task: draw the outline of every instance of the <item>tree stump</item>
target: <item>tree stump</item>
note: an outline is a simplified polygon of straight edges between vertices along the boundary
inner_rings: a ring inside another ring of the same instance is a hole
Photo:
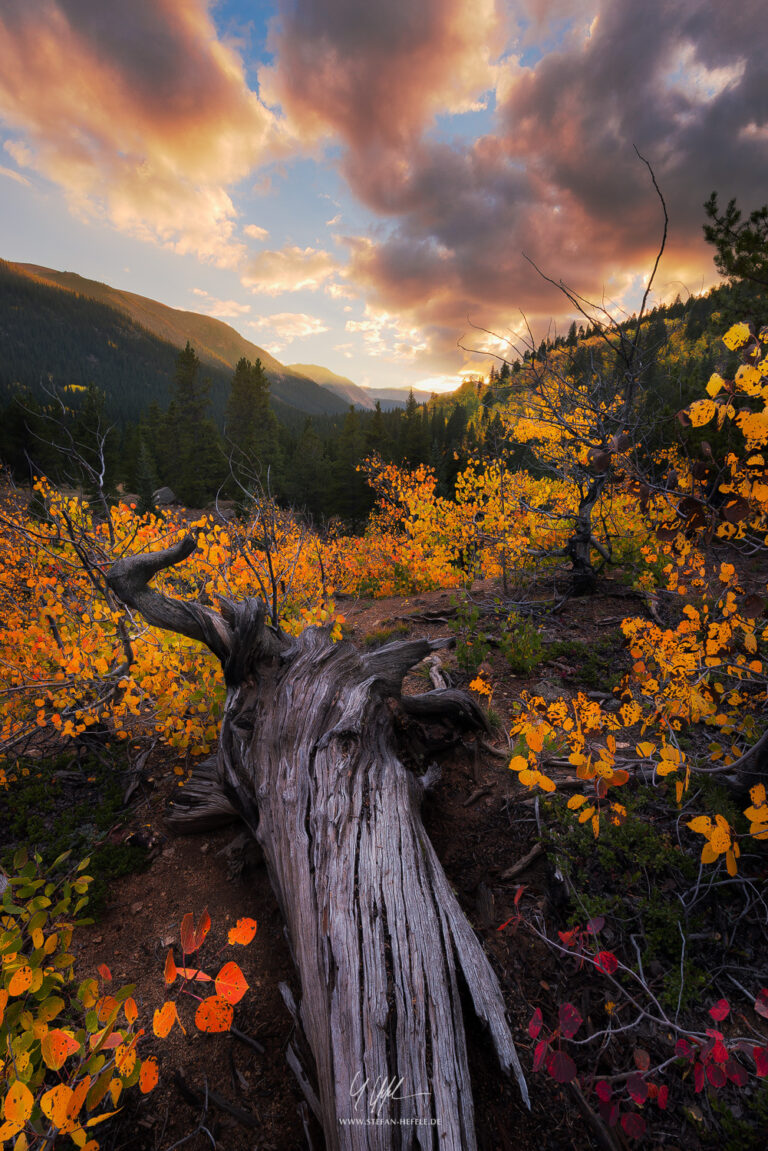
[[[350,642],[332,643],[325,629],[310,627],[295,639],[268,625],[262,600],[222,601],[219,610],[162,595],[147,587],[153,575],[191,554],[196,545],[191,536],[171,549],[118,561],[107,576],[115,593],[150,623],[206,643],[221,660],[228,691],[215,766],[190,781],[173,817],[178,826],[200,827],[237,814],[260,844],[282,913],[302,990],[296,1016],[306,1042],[289,1049],[288,1058],[322,1127],[328,1151],[414,1148],[464,1151],[477,1147],[461,998],[464,991],[490,1035],[503,1070],[514,1073],[527,1106],[528,1097],[497,979],[445,876],[419,816],[421,799],[435,772],[418,780],[398,759],[393,719],[397,708],[420,715],[477,724],[485,722],[477,705],[464,693],[444,689],[401,699],[401,683],[408,669],[447,641],[404,640],[363,655]]]

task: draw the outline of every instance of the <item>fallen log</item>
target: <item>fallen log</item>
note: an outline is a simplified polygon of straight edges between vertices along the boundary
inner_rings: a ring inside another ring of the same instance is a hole
[[[262,600],[221,601],[220,610],[162,595],[147,586],[152,576],[189,556],[197,545],[190,537],[166,551],[121,559],[107,577],[117,596],[152,624],[208,644],[222,662],[227,691],[217,756],[184,791],[172,817],[177,826],[201,827],[237,814],[260,845],[283,916],[302,991],[297,1016],[311,1058],[296,1074],[322,1127],[328,1150],[383,1151],[394,1147],[470,1151],[477,1145],[462,1007],[463,992],[488,1031],[503,1070],[515,1075],[526,1106],[528,1095],[494,970],[457,902],[421,821],[420,803],[434,773],[418,779],[399,761],[393,720],[399,706],[411,717],[441,718],[482,727],[483,714],[469,696],[449,689],[400,700],[401,683],[408,669],[448,641],[408,640],[362,654],[350,642],[332,643],[326,630],[312,627],[293,639],[269,624]]]

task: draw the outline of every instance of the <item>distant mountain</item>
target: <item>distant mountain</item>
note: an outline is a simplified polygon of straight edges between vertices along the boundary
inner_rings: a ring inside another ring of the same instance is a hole
[[[70,322],[79,323],[71,306],[73,300],[92,301],[112,311],[111,322],[105,314],[99,318],[102,327],[111,325],[124,332],[123,345],[128,335],[134,350],[148,335],[168,346],[181,350],[189,340],[205,368],[214,370],[214,380],[224,373],[228,380],[239,358],[260,359],[270,380],[273,399],[307,414],[342,414],[347,406],[344,401],[306,376],[293,373],[262,348],[250,342],[224,322],[198,313],[173,308],[150,299],[68,272],[62,272],[35,265],[1,262],[6,307],[14,308],[7,300],[15,287],[25,296],[28,308],[32,301],[28,290],[32,284],[58,290],[60,298],[47,297],[42,308],[38,346],[50,343],[55,350],[57,336],[61,334],[64,311]],[[105,355],[104,338],[98,334],[98,323],[93,332],[94,348],[84,351],[83,361],[101,362]],[[54,370],[53,361],[41,354],[35,367],[37,378],[51,375],[60,380],[62,372]],[[15,342],[12,323],[4,332],[0,327],[0,350],[5,357],[7,341]],[[34,359],[30,346],[26,350],[30,368]],[[83,313],[80,318],[86,326],[94,324]],[[82,330],[78,341],[79,345],[86,333]]]
[[[292,364],[287,366],[287,370],[299,374],[313,380],[318,384],[344,399],[347,403],[366,410],[373,410],[375,406],[375,399],[370,391],[362,388],[346,377],[339,375],[324,367],[312,364]]]
[[[404,408],[408,399],[409,389],[387,388],[363,388],[348,378],[337,374],[322,366],[310,364],[292,364],[287,366],[287,370],[300,373],[345,399],[349,403],[365,410],[373,410],[378,399],[384,411],[396,408]],[[414,397],[418,403],[426,403],[431,397],[432,393],[414,389]]]
[[[407,404],[409,389],[391,388],[373,388],[366,391],[375,399],[380,399],[383,408],[389,406],[396,407],[403,407]],[[413,392],[416,402],[420,404],[425,403],[430,400],[433,393],[414,388]]]

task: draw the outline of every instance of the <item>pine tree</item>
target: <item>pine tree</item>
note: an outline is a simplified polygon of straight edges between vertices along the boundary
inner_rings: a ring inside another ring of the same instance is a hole
[[[266,482],[267,472],[279,463],[279,451],[277,422],[269,402],[269,383],[259,358],[254,363],[243,357],[237,364],[233,377],[226,411],[225,440],[230,453],[232,470],[239,483],[247,487],[249,481],[258,476],[262,483]],[[273,478],[270,474],[270,486],[274,491]]]

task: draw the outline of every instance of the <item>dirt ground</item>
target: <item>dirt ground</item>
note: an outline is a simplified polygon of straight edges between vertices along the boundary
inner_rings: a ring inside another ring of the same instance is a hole
[[[77,967],[84,975],[106,962],[118,986],[130,980],[148,1029],[141,1051],[158,1056],[161,1084],[146,1098],[130,1091],[120,1117],[100,1130],[102,1148],[165,1151],[182,1144],[190,1151],[216,1146],[224,1151],[290,1151],[324,1146],[321,1134],[284,1059],[293,1024],[278,987],[284,981],[299,995],[278,909],[263,866],[256,864],[233,876],[225,850],[237,829],[199,836],[170,837],[162,817],[178,786],[167,752],[147,763],[138,801],[121,836],[138,835],[151,846],[148,870],[117,881],[100,921],[77,933]],[[535,1005],[556,1005],[560,993],[557,961],[532,935],[499,929],[515,912],[514,898],[521,884],[526,910],[550,911],[559,894],[549,862],[541,855],[511,880],[503,873],[527,854],[536,839],[535,801],[518,785],[502,756],[494,756],[469,738],[440,757],[443,779],[424,803],[424,822],[448,877],[498,973],[521,1060],[528,1073],[533,1110],[525,1111],[515,1086],[501,1075],[478,1027],[469,1029],[479,1145],[485,1151],[563,1151],[593,1147],[592,1133],[573,1090],[529,1073],[533,1051],[526,1027]],[[186,1035],[177,1028],[163,1041],[151,1034],[152,1012],[166,999],[163,968],[168,946],[178,945],[180,920],[187,911],[198,915],[207,907],[214,925],[199,962],[214,974],[226,958],[238,961],[251,987],[236,1009],[235,1026],[242,1035],[201,1035],[193,1025],[194,1001],[179,1004]],[[363,646],[375,631],[400,625],[405,634],[434,636],[450,634],[446,615],[452,593],[438,592],[402,599],[344,603],[351,640]],[[609,598],[572,603],[547,625],[549,638],[599,638],[625,615],[641,611],[641,603]],[[492,741],[504,753],[511,706],[526,684],[492,655],[493,705],[501,720]],[[226,931],[243,915],[259,921],[255,939],[247,948],[226,946]],[[429,686],[418,674],[409,676],[405,691],[423,691]],[[489,585],[475,585],[475,600],[498,593]],[[555,670],[567,680],[572,670],[563,664]],[[627,591],[616,585],[617,598]]]

